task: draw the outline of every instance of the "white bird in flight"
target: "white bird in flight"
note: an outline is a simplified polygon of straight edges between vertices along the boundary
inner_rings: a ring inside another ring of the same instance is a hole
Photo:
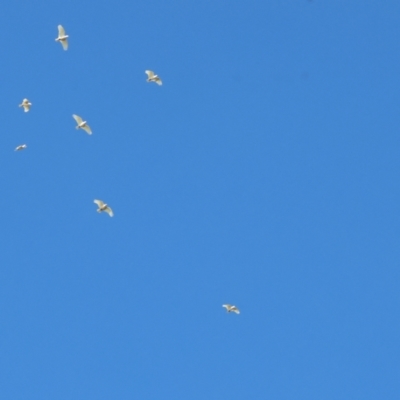
[[[27,145],[25,144],[24,144],[17,146],[15,149],[15,151],[20,151],[27,148]]]
[[[237,314],[240,314],[240,312],[238,308],[236,306],[228,304],[224,304],[222,307],[226,308],[226,309],[228,313],[233,312]]]
[[[24,112],[28,112],[29,111],[32,104],[30,103],[28,99],[24,98],[21,104],[19,104],[19,107],[23,107],[24,111]]]
[[[95,198],[94,202],[98,207],[97,212],[102,213],[100,212],[105,212],[109,214],[110,217],[114,217],[112,216],[114,215],[112,210],[107,204],[100,200],[96,200]]]
[[[85,121],[80,117],[77,115],[73,114],[73,117],[77,123],[76,129],[81,129],[85,130],[90,136],[92,133],[91,129],[89,126],[86,121]]]
[[[147,77],[147,82],[154,82],[158,84],[158,85],[162,85],[162,82],[159,76],[154,73],[153,71],[147,70],[144,72],[147,74],[148,78]]]
[[[58,37],[54,40],[61,43],[64,50],[67,50],[68,48],[68,42],[67,38],[70,36],[66,35],[65,30],[62,25],[58,25]]]

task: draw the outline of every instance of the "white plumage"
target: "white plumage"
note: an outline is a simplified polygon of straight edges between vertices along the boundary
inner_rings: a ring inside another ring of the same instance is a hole
[[[101,213],[102,212],[106,212],[111,218],[114,215],[112,209],[105,203],[101,200],[99,200],[95,199],[94,202],[98,207],[97,212]]]
[[[30,103],[28,99],[24,98],[21,104],[19,104],[19,107],[23,107],[24,111],[24,112],[28,112],[29,111],[32,104]]]
[[[82,129],[86,131],[90,136],[92,133],[90,126],[88,125],[86,121],[83,120],[80,116],[73,114],[73,117],[77,123],[76,129]]]
[[[67,50],[68,48],[68,40],[67,40],[69,36],[67,34],[66,36],[65,30],[62,25],[58,25],[58,37],[54,40],[61,43],[64,50]]]
[[[147,77],[147,82],[154,82],[161,86],[162,85],[162,81],[159,76],[154,73],[154,72],[150,70],[146,70],[145,73],[146,73],[148,78]]]
[[[237,314],[240,314],[240,312],[238,308],[236,306],[228,304],[224,304],[222,307],[226,308],[227,312],[230,313],[228,312],[233,312]]]

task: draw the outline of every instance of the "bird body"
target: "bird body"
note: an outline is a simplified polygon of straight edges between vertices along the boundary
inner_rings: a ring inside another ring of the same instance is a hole
[[[61,43],[64,50],[67,50],[68,48],[68,40],[67,40],[69,36],[67,34],[66,36],[65,30],[62,25],[58,25],[58,37],[54,40]]]
[[[114,217],[112,216],[114,215],[112,209],[105,203],[101,200],[96,200],[95,198],[94,202],[98,207],[97,212],[102,213],[100,212],[105,212],[109,214],[110,217]]]
[[[15,151],[20,151],[27,148],[27,145],[25,144],[24,144],[17,146],[15,149]]]
[[[28,112],[29,111],[32,104],[30,103],[28,99],[24,98],[21,104],[19,104],[19,107],[23,107],[24,111],[24,112]]]
[[[73,114],[73,117],[77,123],[76,129],[81,129],[85,130],[90,136],[92,133],[91,129],[89,126],[86,121],[85,121],[80,117],[77,115]]]
[[[150,70],[146,70],[145,73],[147,74],[148,78],[147,77],[147,82],[154,82],[161,86],[162,85],[162,81],[159,76],[154,73],[154,72]]]
[[[238,308],[236,306],[228,304],[224,304],[222,307],[226,308],[226,309],[228,313],[233,312],[237,314],[240,314],[240,312]]]

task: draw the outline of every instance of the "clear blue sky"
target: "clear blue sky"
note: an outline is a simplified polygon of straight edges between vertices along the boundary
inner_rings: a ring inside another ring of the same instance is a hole
[[[0,106],[2,111],[0,144],[2,221],[0,232],[0,398],[7,400],[134,400],[289,400],[400,399],[400,325],[399,321],[400,87],[399,1],[314,0],[260,1],[33,1],[7,1],[0,12],[1,84]],[[54,41],[60,23],[70,36],[70,48],[66,52]],[[93,136],[74,129],[73,112],[84,117],[92,127]],[[96,213],[95,198],[103,199],[114,208],[115,218]],[[146,83],[145,69],[152,69],[162,77],[164,86]],[[227,314],[221,306],[228,301],[241,309],[241,315]],[[25,96],[34,104],[27,114],[18,105]],[[26,151],[14,152],[16,145],[27,143]]]

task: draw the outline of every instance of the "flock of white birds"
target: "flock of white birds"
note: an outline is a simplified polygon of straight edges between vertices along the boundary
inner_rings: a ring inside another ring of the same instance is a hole
[[[67,35],[63,26],[58,24],[58,36],[55,40],[56,42],[60,42],[64,50],[68,50],[68,40],[69,36]],[[77,124],[75,129],[83,129],[87,134],[91,135],[92,131],[88,123],[79,116],[75,114],[72,115]],[[110,206],[101,200],[95,199],[94,202],[98,207],[97,210],[98,213],[105,212],[112,218],[114,214]],[[160,86],[162,85],[162,81],[160,77],[150,70],[146,70],[145,73],[147,76],[147,82],[154,82]],[[23,108],[24,112],[29,112],[32,104],[27,98],[24,98],[19,106]],[[224,304],[222,307],[226,308],[228,313],[235,312],[233,313],[239,314],[240,312],[236,306],[228,304]],[[23,144],[16,147],[14,151],[19,151],[23,150],[27,148],[27,144]]]

